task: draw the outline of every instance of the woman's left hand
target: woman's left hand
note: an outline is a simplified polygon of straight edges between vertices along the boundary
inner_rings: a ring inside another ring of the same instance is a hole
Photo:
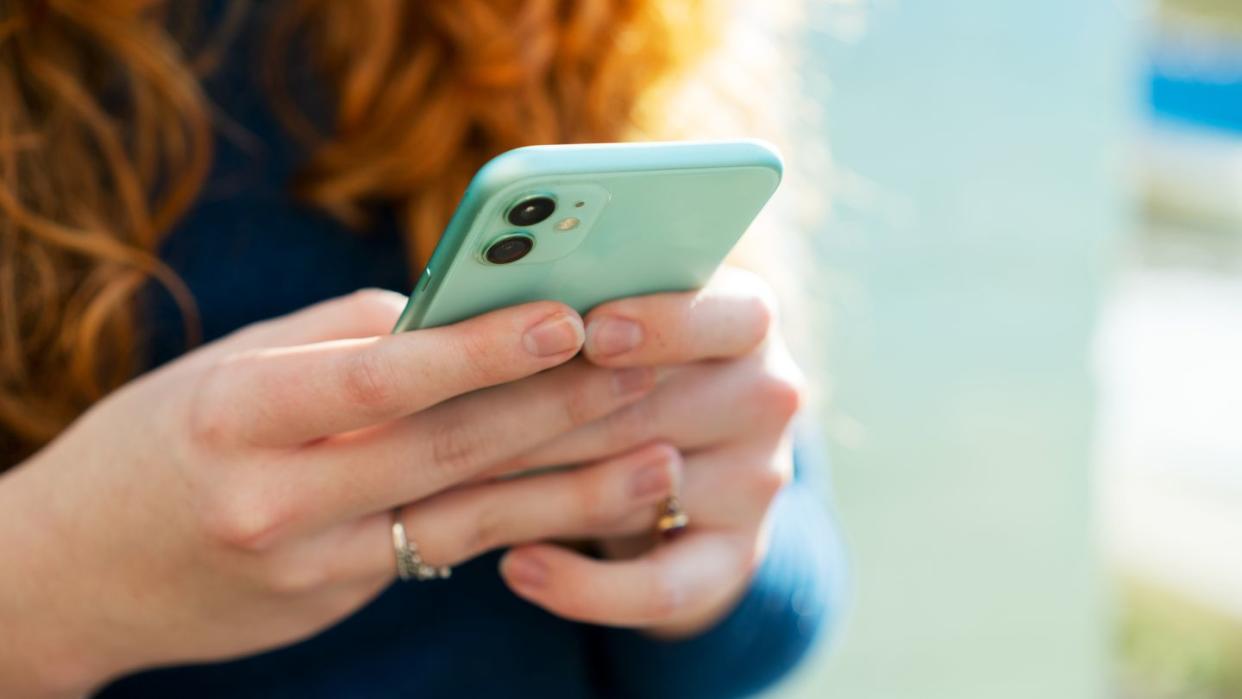
[[[630,298],[604,304],[588,314],[585,356],[604,367],[659,366],[660,385],[641,402],[571,432],[506,465],[505,471],[590,461],[652,443],[671,443],[685,460],[679,501],[691,520],[687,529],[672,541],[661,542],[652,534],[599,542],[608,560],[599,560],[555,544],[530,544],[513,549],[500,567],[509,586],[522,597],[558,615],[578,621],[643,629],[662,637],[684,637],[707,629],[730,611],[743,594],[764,554],[767,538],[765,519],[775,497],[792,475],[792,457],[788,425],[804,400],[800,374],[775,331],[773,294],[756,275],[726,267],[703,291]],[[630,531],[653,530],[660,512],[652,509],[618,529]]]

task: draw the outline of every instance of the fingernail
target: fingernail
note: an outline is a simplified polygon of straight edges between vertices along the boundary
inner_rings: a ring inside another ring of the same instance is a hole
[[[654,370],[648,367],[634,367],[615,371],[613,375],[613,386],[615,395],[622,397],[628,396],[645,391],[653,385],[655,375]]]
[[[511,554],[505,560],[504,565],[506,578],[515,585],[522,588],[531,589],[541,587],[547,578],[547,569],[543,562],[532,556],[524,556]]]
[[[672,489],[672,477],[668,464],[663,458],[653,463],[648,464],[640,468],[632,477],[630,488],[630,494],[634,500],[645,500],[657,495],[667,494]]]
[[[587,345],[590,352],[595,355],[602,357],[619,355],[637,348],[643,340],[643,331],[641,326],[636,322],[620,318],[602,318],[591,322],[587,332]]]
[[[523,341],[526,350],[537,356],[544,357],[555,355],[578,349],[584,341],[584,333],[580,319],[572,314],[561,313],[546,319],[526,332]]]

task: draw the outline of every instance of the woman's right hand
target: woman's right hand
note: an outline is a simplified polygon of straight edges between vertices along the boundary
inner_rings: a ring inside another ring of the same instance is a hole
[[[680,464],[675,450],[657,445],[579,470],[495,483],[470,484],[474,477],[534,446],[640,399],[655,383],[650,369],[606,370],[572,359],[583,342],[582,320],[569,308],[549,302],[514,307],[443,328],[388,335],[405,298],[388,292],[362,292],[239,331],[135,381],[103,400],[39,453],[0,478],[0,695],[80,695],[113,676],[145,666],[238,656],[305,638],[363,605],[395,577],[390,510],[411,503],[399,514],[428,563],[453,565],[493,547],[547,538],[606,536],[637,511],[650,510],[674,490]]]

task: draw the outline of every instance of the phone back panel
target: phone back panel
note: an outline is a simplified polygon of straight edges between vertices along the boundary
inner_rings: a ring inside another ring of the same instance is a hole
[[[396,330],[432,327],[456,322],[499,308],[537,300],[560,300],[582,313],[607,300],[645,294],[696,289],[705,283],[777,188],[783,170],[779,157],[769,146],[753,141],[542,146],[523,148],[502,154],[482,168],[471,183],[399,321]],[[511,206],[532,194],[554,198],[558,207],[547,220],[531,227],[516,227],[505,219]],[[526,258],[504,265],[490,263],[482,256],[491,242],[515,232],[529,235],[536,243]]]

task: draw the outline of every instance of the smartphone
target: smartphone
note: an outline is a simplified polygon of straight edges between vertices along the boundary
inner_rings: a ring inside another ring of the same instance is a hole
[[[704,285],[779,186],[783,162],[774,148],[757,140],[732,141],[562,145],[524,147],[503,153],[482,167],[471,182],[397,324],[395,332],[450,324],[503,307],[539,300],[560,301],[583,313],[604,302],[622,297],[698,289]]]

